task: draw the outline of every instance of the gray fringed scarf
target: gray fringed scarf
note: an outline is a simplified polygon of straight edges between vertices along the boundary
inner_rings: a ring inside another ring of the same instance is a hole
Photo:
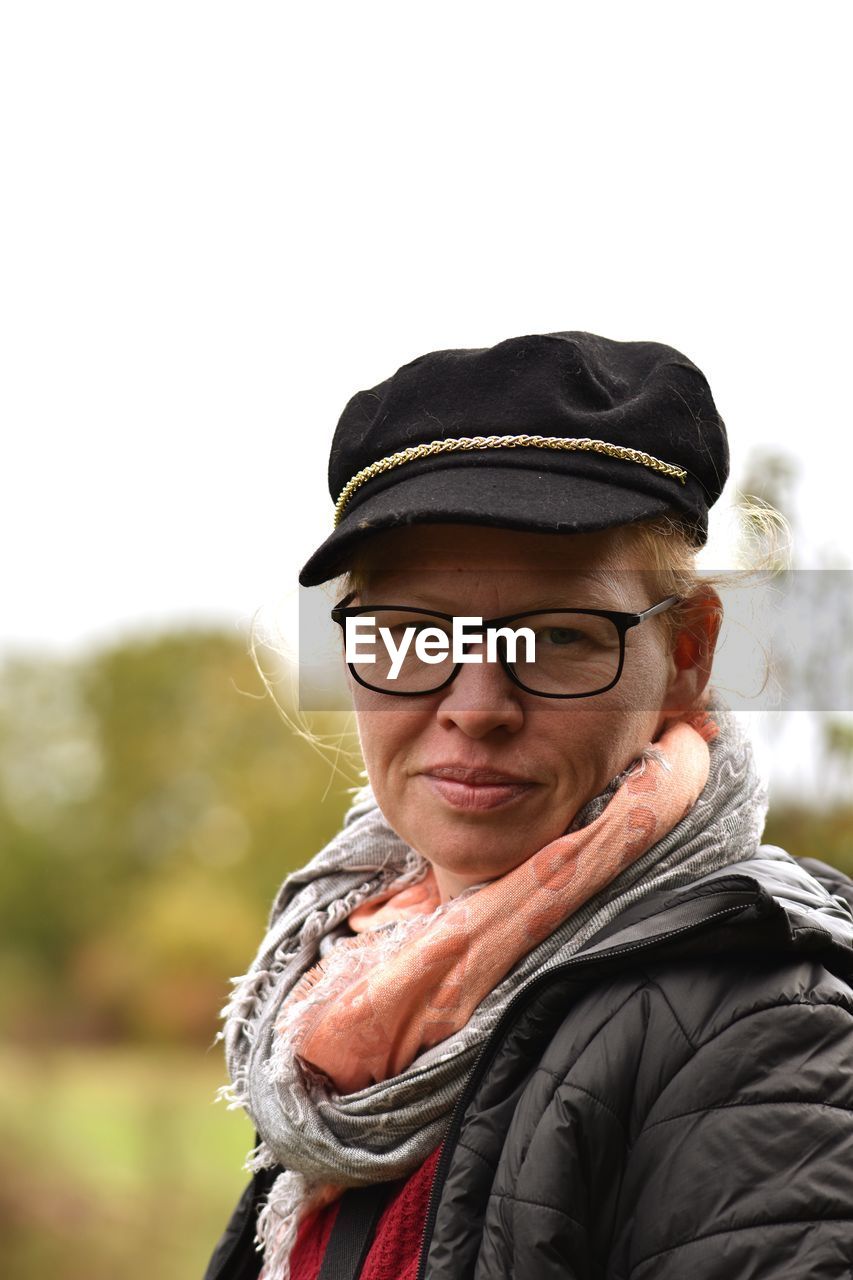
[[[440,1142],[446,1122],[479,1049],[518,989],[541,969],[569,958],[626,907],[654,891],[682,886],[725,865],[752,856],[760,843],[767,811],[767,795],[755,767],[751,746],[733,714],[713,698],[708,709],[720,731],[710,743],[709,779],[694,806],[674,828],[523,957],[482,1002],[463,1028],[420,1056],[401,1074],[348,1095],[336,1094],[291,1062],[287,1070],[274,1050],[274,1027],[281,1005],[301,976],[324,956],[344,932],[348,913],[395,882],[396,888],[419,881],[429,865],[390,828],[367,785],[356,794],[339,833],[304,868],[286,877],[272,905],[267,933],[247,974],[235,978],[218,1040],[223,1039],[231,1083],[217,1090],[230,1109],[244,1107],[262,1139],[243,1166],[250,1172],[281,1163],[285,1171],[279,1175],[258,1218],[256,1242],[265,1252],[264,1280],[288,1280],[288,1260],[301,1215],[324,1203],[323,1186],[356,1186],[396,1179],[415,1170]],[[624,771],[578,813],[568,831],[578,830],[600,816],[629,770]]]

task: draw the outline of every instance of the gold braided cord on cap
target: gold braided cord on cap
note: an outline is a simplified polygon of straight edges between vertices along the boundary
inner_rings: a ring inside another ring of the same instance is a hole
[[[470,451],[500,448],[530,447],[564,451],[583,451],[599,453],[640,464],[677,480],[684,484],[688,473],[683,469],[639,450],[589,438],[550,437],[538,435],[519,434],[447,438],[408,447],[376,461],[357,472],[346,484],[338,497],[335,509],[334,527],[339,523],[345,507],[355,492],[368,481],[408,462],[449,452]]]

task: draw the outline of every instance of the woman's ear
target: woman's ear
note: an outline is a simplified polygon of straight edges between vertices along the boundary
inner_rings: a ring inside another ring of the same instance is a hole
[[[670,655],[671,677],[665,694],[664,719],[670,719],[687,713],[697,706],[710,678],[714,654],[723,616],[723,607],[719,596],[712,586],[703,584],[681,609],[682,622],[674,638]]]

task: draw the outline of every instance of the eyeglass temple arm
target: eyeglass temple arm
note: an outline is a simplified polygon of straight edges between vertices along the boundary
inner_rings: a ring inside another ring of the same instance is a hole
[[[638,620],[643,620],[662,612],[680,602],[682,597],[678,595],[672,595],[655,605],[637,614]]]

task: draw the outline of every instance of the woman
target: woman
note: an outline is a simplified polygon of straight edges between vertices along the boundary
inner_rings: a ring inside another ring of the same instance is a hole
[[[343,575],[344,597],[332,613],[341,629],[368,784],[357,796],[337,837],[279,890],[257,959],[232,992],[223,1033],[232,1084],[219,1092],[251,1115],[258,1139],[248,1165],[255,1173],[211,1261],[206,1277],[523,1280],[850,1277],[853,1267],[853,883],[824,865],[760,843],[767,803],[745,738],[709,683],[722,606],[711,584],[697,578],[693,560],[729,471],[726,432],[701,371],[674,349],[574,332],[514,338],[489,349],[429,353],[347,404],[332,445],[330,473],[336,527],[299,575],[306,587]],[[453,652],[453,627],[464,616],[469,629]]]

